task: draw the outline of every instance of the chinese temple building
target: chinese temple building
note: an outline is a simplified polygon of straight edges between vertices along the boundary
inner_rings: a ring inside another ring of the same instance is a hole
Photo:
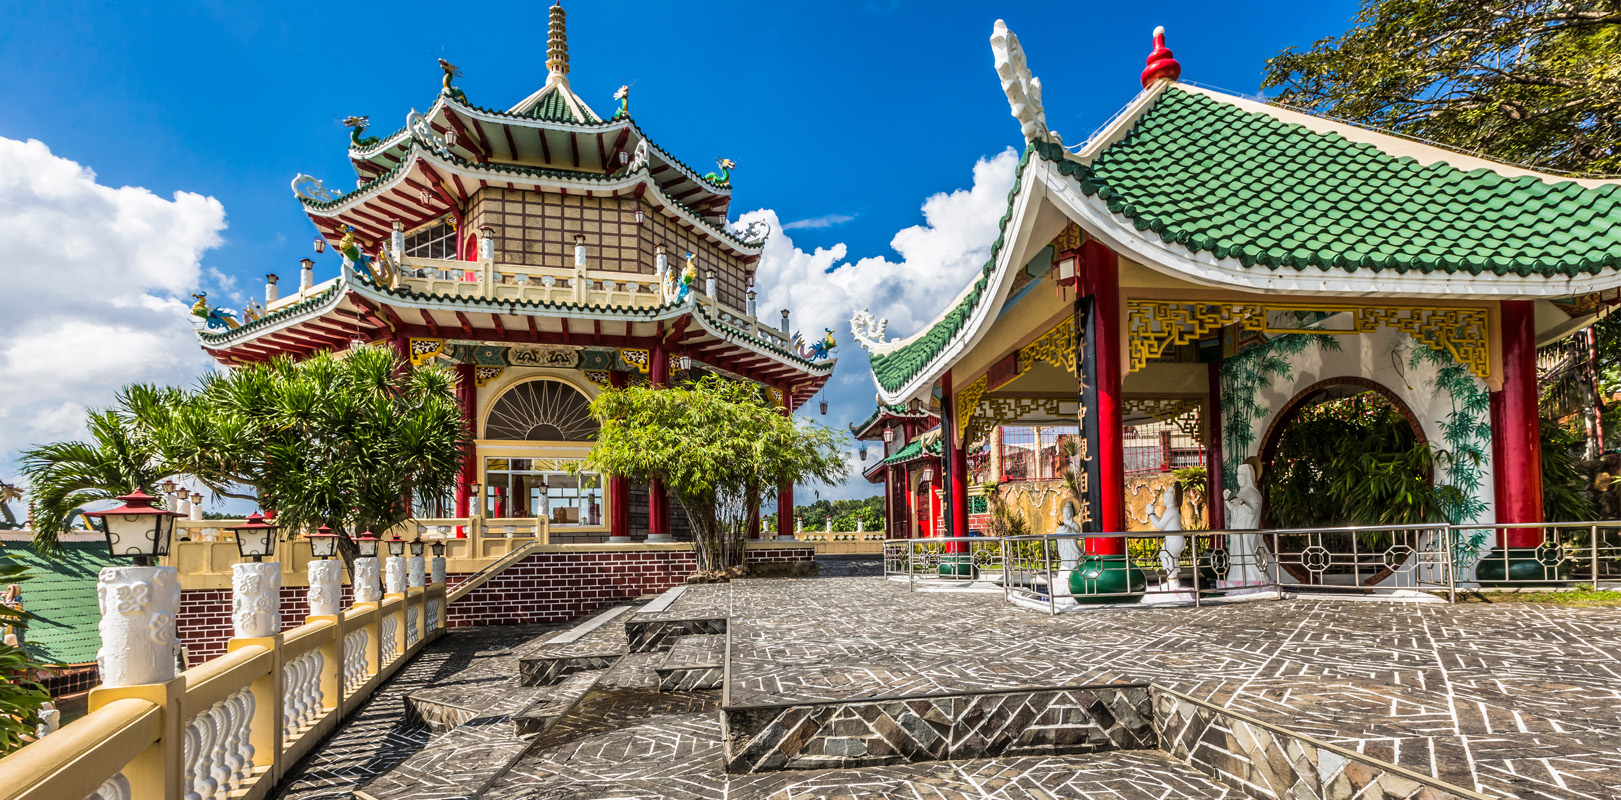
[[[454,365],[465,417],[477,443],[455,495],[433,514],[547,522],[552,542],[671,540],[687,528],[663,488],[573,474],[567,467],[588,452],[598,430],[586,407],[602,386],[668,385],[707,372],[756,383],[780,406],[790,411],[819,391],[835,365],[824,346],[809,348],[789,335],[789,311],[769,321],[756,316],[753,281],[768,230],[728,224],[732,163],[722,158],[717,172],[701,174],[651,141],[630,112],[628,87],[615,94],[616,110],[604,117],[572,89],[564,10],[556,4],[550,10],[546,83],[505,111],[477,105],[454,83],[459,71],[442,59],[443,85],[429,109],[410,112],[403,128],[385,136],[366,136],[366,118],[352,118],[348,155],[358,180],[353,191],[335,191],[308,175],[294,179],[293,190],[318,233],[316,251],[330,247],[343,257],[340,276],[316,284],[307,259],[297,291],[282,291],[271,276],[265,304],[237,321],[214,314],[200,336],[205,351],[227,366],[367,345],[389,346],[418,366],[433,361]],[[783,487],[780,503],[792,515],[792,487]]]
[[[1536,348],[1581,330],[1616,302],[1621,281],[1621,181],[1575,179],[1526,169],[1180,82],[1181,68],[1157,30],[1138,96],[1083,143],[1069,144],[1047,127],[1039,90],[1016,38],[998,21],[992,41],[999,77],[1027,141],[990,260],[943,312],[908,338],[884,339],[882,321],[858,313],[851,328],[870,354],[880,409],[855,434],[868,440],[893,430],[868,480],[885,483],[897,532],[962,536],[978,530],[984,487],[1051,479],[1072,437],[1091,490],[1075,511],[1085,533],[1142,530],[1153,482],[1182,467],[1206,466],[1208,507],[1191,510],[1209,530],[1231,525],[1223,492],[1267,469],[1280,431],[1298,409],[1323,399],[1373,392],[1402,412],[1418,438],[1454,454],[1432,474],[1462,493],[1443,510],[1452,524],[1542,522]],[[1467,545],[1475,558],[1508,549],[1496,568],[1543,542],[1541,528],[1479,530]],[[1027,511],[1033,533],[1053,533],[1057,506],[1033,497]],[[937,413],[939,426],[906,409]]]

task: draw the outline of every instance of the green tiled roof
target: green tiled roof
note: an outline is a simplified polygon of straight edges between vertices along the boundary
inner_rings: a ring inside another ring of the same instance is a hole
[[[1017,192],[1030,157],[1042,157],[1128,224],[1194,251],[1269,269],[1422,272],[1564,277],[1621,268],[1621,183],[1588,188],[1574,182],[1506,175],[1483,168],[1466,171],[1442,162],[1425,165],[1331,133],[1324,133],[1179,88],[1168,87],[1122,139],[1103,149],[1088,165],[1069,158],[1060,146],[1036,141],[1026,149],[1012,193]],[[1003,240],[999,236],[990,259],[963,300],[914,341],[870,359],[876,379],[883,389],[892,393],[925,370],[960,332],[979,303]],[[1002,220],[1004,235],[1012,204]]]
[[[931,415],[926,412],[912,412],[905,404],[886,404],[880,403],[872,414],[864,421],[850,426],[852,434],[859,437],[881,421],[885,416],[918,419],[927,418]]]
[[[1168,88],[1122,140],[1101,151],[1090,166],[1058,158],[1060,172],[1077,178],[1084,192],[1105,201],[1110,211],[1165,240],[1250,266],[1301,270],[1329,268],[1509,275],[1577,275],[1621,267],[1621,184],[1588,188],[1571,181],[1549,182],[1534,176],[1507,176],[1484,168],[1465,171],[1442,162],[1423,166],[1410,157],[1393,157],[1370,144],[1358,143],[1173,87]]]
[[[545,95],[527,112],[526,116],[547,120],[567,122],[576,122],[580,121],[570,108],[560,90],[555,90]]]
[[[100,541],[61,542],[62,554],[44,557],[33,551],[26,541],[0,541],[0,551],[13,557],[7,561],[29,567],[28,578],[19,583],[24,609],[32,616],[25,634],[26,648],[32,657],[43,663],[78,664],[95,662],[99,646],[99,612],[96,592],[97,578],[101,568],[116,563],[108,556],[105,543]]]
[[[925,447],[920,440],[915,440],[908,443],[895,453],[879,462],[875,467],[882,467],[900,465],[927,457],[940,455],[944,449],[940,439],[935,439]]]

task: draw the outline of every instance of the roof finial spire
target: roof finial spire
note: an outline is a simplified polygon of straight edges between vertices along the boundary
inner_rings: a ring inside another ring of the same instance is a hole
[[[565,12],[561,4],[561,0],[557,0],[550,9],[547,58],[547,63],[550,78],[562,78],[566,83],[566,77],[569,71],[569,65],[566,30]]]
[[[1156,81],[1162,79],[1175,81],[1180,77],[1181,66],[1173,57],[1172,51],[1165,46],[1164,38],[1165,30],[1163,26],[1155,27],[1153,35],[1153,49],[1146,61],[1147,65],[1141,76],[1142,87],[1147,88]]]

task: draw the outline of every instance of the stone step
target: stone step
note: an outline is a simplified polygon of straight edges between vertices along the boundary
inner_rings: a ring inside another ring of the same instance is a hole
[[[513,718],[515,733],[521,737],[529,737],[544,733],[549,726],[564,715],[595,686],[599,679],[606,673],[606,669],[575,672],[557,685],[551,694],[543,700],[532,705]]]
[[[519,684],[525,686],[553,686],[578,673],[608,669],[624,652],[623,647],[576,655],[538,656],[523,657],[519,661]]]
[[[701,634],[678,637],[669,651],[655,669],[660,681],[659,686],[660,691],[685,691],[704,690],[720,688],[724,669],[726,635]]]
[[[625,623],[624,628],[630,653],[665,652],[682,636],[726,633],[728,621],[726,617],[706,617],[698,618],[678,617],[649,614],[637,614]]]

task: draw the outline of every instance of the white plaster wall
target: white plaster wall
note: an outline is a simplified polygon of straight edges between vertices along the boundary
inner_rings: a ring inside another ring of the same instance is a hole
[[[1273,375],[1271,385],[1261,387],[1256,403],[1268,413],[1252,421],[1253,443],[1249,451],[1236,458],[1230,453],[1224,454],[1229,463],[1258,455],[1269,426],[1290,400],[1313,384],[1334,378],[1358,377],[1379,383],[1403,401],[1419,420],[1425,435],[1432,445],[1447,447],[1442,426],[1454,409],[1452,396],[1434,385],[1438,366],[1426,362],[1415,369],[1410,366],[1412,350],[1428,347],[1389,327],[1370,333],[1335,337],[1341,348],[1336,352],[1313,344],[1297,355],[1287,357],[1290,364],[1289,376]],[[1481,480],[1476,496],[1484,507],[1475,522],[1489,522],[1495,519],[1489,440],[1484,446],[1484,458],[1480,464]],[[1224,417],[1223,427],[1238,423]],[[1439,473],[1437,479],[1445,483],[1446,475]],[[1484,389],[1484,383],[1474,377],[1478,386]]]

